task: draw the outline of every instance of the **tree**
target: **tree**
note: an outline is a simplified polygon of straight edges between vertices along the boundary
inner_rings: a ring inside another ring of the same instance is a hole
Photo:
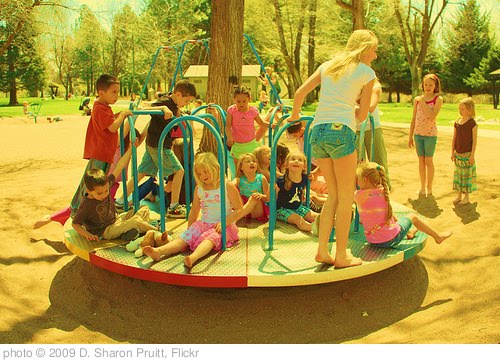
[[[279,40],[281,52],[286,63],[289,77],[291,84],[290,91],[294,91],[302,84],[300,73],[300,61],[301,63],[300,52],[302,43],[302,39],[305,23],[305,11],[294,13],[289,11],[287,17],[290,23],[292,14],[294,15],[296,26],[296,30],[290,38],[290,51],[289,51],[283,27],[282,5],[279,0],[273,0],[273,3],[275,11],[275,16],[274,21],[278,31]],[[300,5],[302,9],[307,8],[307,2],[303,0]]]
[[[59,82],[65,86],[65,98],[68,99],[69,93],[73,91],[72,86],[72,82],[75,70],[75,62],[74,41],[70,34],[63,34],[59,36],[55,35],[51,36],[54,61],[57,71]]]
[[[133,43],[134,30],[136,26],[137,17],[129,5],[125,5],[118,14],[114,16],[108,45],[107,46],[107,55],[110,65],[110,74],[117,76],[123,75],[130,57],[129,51],[130,47],[130,43]]]
[[[147,5],[144,12],[139,19],[138,43],[147,57],[144,62],[145,69],[149,70],[152,61],[151,56],[160,46],[176,46],[190,39],[198,39],[206,36],[208,18],[210,14],[208,7],[209,0],[151,0]],[[157,87],[163,83],[165,90],[169,88],[177,63],[176,51],[166,51],[160,53],[151,77],[150,86]],[[186,69],[187,65],[195,63],[198,48],[187,45],[181,61],[182,69]]]
[[[446,48],[447,60],[445,64],[445,77],[444,81],[447,90],[459,93],[466,92],[471,96],[474,88],[466,80],[473,74],[475,69],[479,67],[482,59],[486,57],[491,46],[489,34],[489,24],[490,20],[487,14],[481,15],[479,5],[477,0],[467,0],[465,4],[460,4],[460,8],[456,17],[456,21],[451,23],[451,26],[445,38],[446,42]]]
[[[90,9],[85,5],[80,8],[80,16],[77,22],[77,26],[75,32],[75,63],[76,70],[79,76],[86,83],[86,93],[88,96],[94,93],[94,84],[99,72],[104,70],[102,65],[106,63],[102,58],[103,35],[105,33],[96,17]]]
[[[213,0],[211,10],[212,15],[208,81],[207,94],[207,102],[211,102],[219,104],[223,109],[227,109],[233,102],[233,86],[240,84],[241,80],[243,55],[242,49],[243,39],[244,0],[234,0],[230,1],[222,0]],[[215,139],[208,129],[204,128],[198,152],[212,152],[218,154]]]
[[[399,0],[392,0],[394,5],[396,18],[400,30],[406,57],[410,70],[412,81],[412,94],[415,98],[419,91],[422,77],[422,71],[432,34],[438,22],[441,18],[444,10],[448,4],[450,0],[441,0],[441,5],[435,6],[435,0],[427,0],[419,1],[416,6],[411,0],[409,0],[403,12],[403,7]],[[437,12],[434,16],[435,10]]]
[[[40,51],[36,45],[37,44],[31,44],[35,45],[29,48],[19,65],[22,70],[19,74],[19,79],[24,88],[28,91],[31,97],[38,97],[40,91],[43,97],[43,89],[46,84],[46,67],[42,59],[39,54]]]
[[[315,50],[316,46],[315,39],[316,34],[317,12],[318,0],[311,0],[308,7],[309,15],[309,23],[308,46],[308,74],[307,72],[308,77],[314,73],[316,67],[315,60]],[[309,103],[313,103],[315,99],[315,92],[310,92],[307,96],[306,101]]]
[[[489,50],[487,55],[481,61],[479,65],[465,80],[465,84],[469,86],[473,89],[488,92],[493,95],[493,105],[496,110],[499,102],[498,96],[499,92],[497,87],[495,85],[496,79],[491,76],[490,73],[499,69],[500,69],[500,46],[494,41],[492,41],[492,45]]]
[[[62,5],[56,0],[49,1],[39,0],[10,0],[12,1],[2,0],[0,3],[0,19],[5,21],[7,26],[5,32],[5,41],[0,41],[0,56],[6,52],[9,47],[15,40],[27,23],[32,22],[32,14],[37,7],[44,6],[54,6],[67,7]],[[0,38],[4,39],[3,35]]]
[[[38,48],[36,39],[37,31],[33,26],[34,22],[30,19],[33,15],[30,12],[29,16],[20,13],[23,9],[10,9],[16,13],[11,16],[11,20],[17,17],[23,17],[23,25],[16,32],[16,36],[12,37],[9,44],[6,48],[6,52],[0,54],[0,80],[4,89],[9,92],[9,105],[17,105],[18,101],[17,94],[20,84],[32,94],[36,95],[37,91],[42,89],[45,76],[45,70],[41,59],[37,52]],[[7,24],[6,31],[10,31]]]
[[[400,103],[400,94],[406,92],[411,92],[411,78],[406,60],[402,43],[400,37],[393,32],[391,34],[388,29],[379,36],[378,58],[372,64],[382,85],[388,96],[387,102],[393,102],[392,95],[395,91],[396,95],[396,102]]]
[[[365,27],[364,0],[336,0],[336,3],[341,7],[347,10],[352,13],[353,30],[364,29]]]

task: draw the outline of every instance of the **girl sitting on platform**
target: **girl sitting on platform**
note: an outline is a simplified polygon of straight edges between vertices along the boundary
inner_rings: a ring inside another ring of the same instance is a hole
[[[307,185],[308,176],[306,173],[306,158],[303,153],[296,151],[288,154],[285,163],[285,173],[283,177],[278,178],[276,183],[279,190],[277,197],[277,210],[276,215],[279,220],[296,225],[301,231],[313,231],[313,223],[317,218],[318,214],[305,206],[303,202],[305,198],[305,192]]]
[[[379,247],[389,248],[398,245],[404,238],[411,239],[415,236],[415,231],[410,230],[413,225],[418,230],[432,236],[437,244],[441,243],[452,235],[452,232],[438,232],[415,214],[411,213],[404,217],[397,219],[393,213],[389,197],[389,189],[385,172],[383,167],[374,162],[367,162],[359,165],[356,172],[358,185],[361,188],[355,192],[354,199],[358,207],[360,222],[363,224],[366,238],[369,243]]]
[[[169,256],[190,249],[194,252],[184,258],[185,266],[190,267],[201,258],[207,255],[213,250],[221,250],[221,232],[225,232],[227,248],[239,240],[237,227],[235,223],[242,215],[242,202],[237,189],[231,182],[223,180],[226,184],[225,204],[226,208],[226,231],[221,230],[221,223],[220,166],[213,153],[201,153],[196,156],[194,163],[194,176],[197,183],[194,193],[193,203],[188,219],[188,228],[178,239],[156,248],[149,246],[143,247],[143,253],[157,262],[163,256]],[[197,220],[199,215],[201,210],[201,220]]]
[[[269,206],[265,203],[269,201],[269,184],[267,180],[262,174],[258,172],[258,168],[257,159],[255,155],[251,153],[244,153],[238,160],[236,176],[233,182],[238,189],[245,205],[245,213],[248,212],[248,216],[254,219],[267,221],[269,216]]]
[[[253,154],[256,156],[258,164],[258,171],[263,174],[268,181],[270,181],[270,172],[271,152],[271,148],[268,146],[260,146],[254,150]],[[276,148],[276,178],[282,177],[284,174],[284,168],[285,160],[290,151],[288,147],[285,144],[279,143]]]

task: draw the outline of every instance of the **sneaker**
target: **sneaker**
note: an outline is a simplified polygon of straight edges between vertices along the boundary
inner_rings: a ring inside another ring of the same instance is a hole
[[[320,205],[315,202],[312,199],[310,202],[310,209],[315,212],[320,213],[323,207],[323,205]]]
[[[120,238],[124,241],[129,242],[135,240],[140,234],[139,230],[135,228],[133,228],[121,234]]]
[[[319,232],[320,218],[321,214],[318,214],[314,221],[313,220],[311,232],[316,236],[320,235],[319,234]]]
[[[169,208],[166,216],[168,217],[175,218],[186,218],[186,210],[185,206],[178,204],[172,208]]]

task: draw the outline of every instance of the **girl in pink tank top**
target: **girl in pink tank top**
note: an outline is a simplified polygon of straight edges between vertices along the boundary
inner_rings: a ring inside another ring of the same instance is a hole
[[[439,96],[440,88],[440,79],[434,74],[428,74],[423,77],[422,85],[423,95],[415,97],[413,113],[409,134],[408,147],[416,149],[419,162],[419,174],[421,186],[418,195],[423,197],[432,196],[432,186],[435,172],[433,158],[437,142],[437,132],[436,119],[443,102],[443,98]]]
[[[397,219],[393,212],[389,197],[389,189],[385,172],[383,167],[374,162],[368,162],[359,165],[356,172],[357,176],[357,181],[360,189],[355,192],[354,200],[357,205],[361,224],[363,224],[366,240],[371,244],[381,247],[393,247],[400,243],[403,239],[412,239],[416,232],[411,230],[412,224],[416,229],[425,233],[433,237],[438,245],[453,234],[450,232],[437,232],[432,227],[422,220],[415,214],[411,213],[404,217]]]

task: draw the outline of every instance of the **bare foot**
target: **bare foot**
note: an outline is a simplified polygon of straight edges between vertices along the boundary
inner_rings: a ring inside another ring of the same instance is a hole
[[[323,264],[333,265],[335,264],[335,260],[331,255],[327,254],[323,256],[322,254],[321,256],[318,252],[315,258],[315,261],[319,263],[325,263]]]
[[[437,238],[435,238],[436,243],[439,244],[440,244],[445,240],[450,237],[453,233],[448,231],[440,233],[439,233]]]
[[[152,247],[156,246],[155,244],[154,231],[150,230],[148,231],[147,231],[141,243],[141,247],[151,246]]]
[[[155,261],[159,261],[162,255],[157,251],[157,249],[150,246],[146,246],[142,248],[143,254],[148,256],[152,258]]]
[[[407,234],[407,239],[409,240],[414,239],[415,235],[417,231],[415,230],[410,230]]]
[[[33,229],[37,229],[44,226],[52,221],[50,217],[50,215],[45,215],[33,225]]]
[[[420,189],[418,192],[418,196],[421,197],[426,197],[426,190],[424,189]]]
[[[193,266],[193,262],[191,258],[191,256],[186,256],[184,260],[184,263],[186,267],[191,268]]]
[[[453,201],[454,205],[455,204],[459,203],[462,199],[461,200],[461,195],[457,196]]]
[[[161,236],[160,240],[156,241],[157,246],[161,246],[166,244],[170,242],[171,240],[171,238],[166,231],[162,233]]]
[[[337,255],[335,262],[335,268],[343,268],[357,266],[362,264],[362,260],[359,258],[354,257],[350,252],[347,252],[347,254],[345,258],[341,258]]]
[[[470,202],[468,198],[464,198],[464,199],[457,203],[460,205],[466,205],[470,203],[468,202]]]

